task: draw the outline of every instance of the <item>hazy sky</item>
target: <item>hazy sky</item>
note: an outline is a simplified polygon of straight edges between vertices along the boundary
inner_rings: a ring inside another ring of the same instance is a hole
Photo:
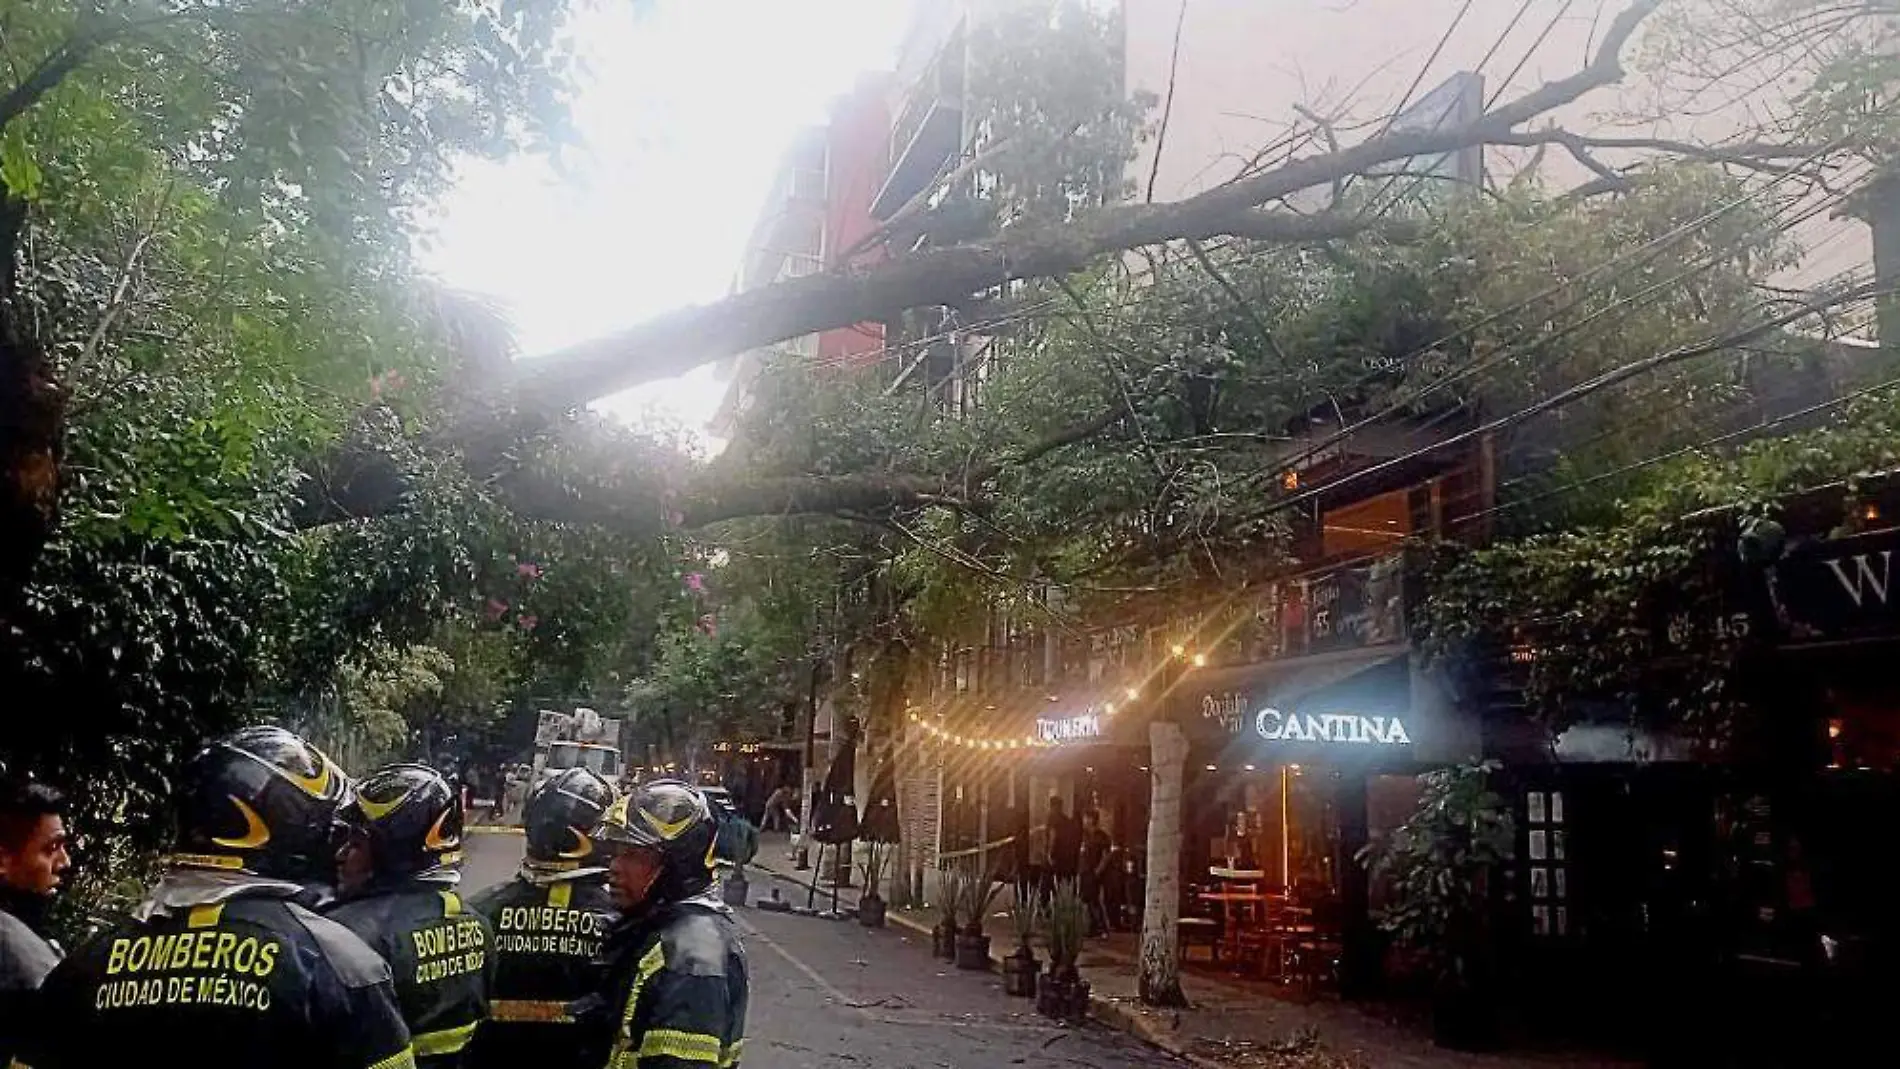
[[[636,19],[625,0],[596,0],[575,25],[588,69],[574,118],[586,148],[570,156],[560,176],[543,160],[471,165],[444,204],[433,241],[422,250],[426,265],[449,285],[493,295],[509,308],[528,357],[627,326],[675,306],[715,299],[726,293],[780,156],[800,127],[822,120],[826,105],[866,70],[891,66],[907,12],[908,0],[663,0]],[[723,387],[702,372],[642,388],[607,403],[615,411],[632,411],[649,402],[696,428],[716,407]]]

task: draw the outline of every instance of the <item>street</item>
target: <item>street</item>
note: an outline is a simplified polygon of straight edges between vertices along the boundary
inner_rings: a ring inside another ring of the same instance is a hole
[[[963,973],[930,958],[921,938],[899,928],[873,932],[850,924],[748,910],[739,911],[750,964],[751,995],[745,1064],[752,1069],[811,1069],[860,1065],[877,1069],[991,1069],[998,1066],[1056,1067],[1083,1066],[1125,1069],[1179,1065],[1174,1059],[1097,1024],[1078,1029],[1058,1027],[1035,1015],[1028,1000],[1004,997],[997,975]],[[522,855],[520,836],[487,834],[471,836],[464,885],[470,893],[510,875]],[[754,881],[755,898],[766,893],[768,878]]]

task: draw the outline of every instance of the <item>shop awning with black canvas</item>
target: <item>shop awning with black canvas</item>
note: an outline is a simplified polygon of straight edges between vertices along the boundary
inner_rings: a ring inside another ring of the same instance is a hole
[[[1388,645],[1209,672],[1185,680],[1175,709],[1192,742],[1204,752],[1219,750],[1264,763],[1309,762],[1383,763],[1412,761],[1423,744],[1428,748],[1439,728],[1414,707],[1409,649]]]

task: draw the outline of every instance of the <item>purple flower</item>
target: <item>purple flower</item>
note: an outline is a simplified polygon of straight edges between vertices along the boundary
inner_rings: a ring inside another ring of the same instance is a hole
[[[538,625],[538,617],[530,614],[524,614],[518,618],[518,623],[522,630],[527,631],[533,631]]]
[[[700,573],[689,573],[685,578],[685,582],[688,588],[696,593],[705,593],[704,576]]]
[[[534,580],[541,577],[542,572],[538,564],[531,562],[523,562],[517,565],[517,573],[520,578]]]
[[[507,612],[509,607],[507,603],[490,597],[487,602],[485,608],[485,614],[490,622],[499,621]]]

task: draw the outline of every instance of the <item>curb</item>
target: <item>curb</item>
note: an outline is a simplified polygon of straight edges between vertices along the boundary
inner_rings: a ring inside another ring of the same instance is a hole
[[[502,835],[525,836],[525,829],[519,826],[503,825],[477,825],[464,828],[465,833],[479,835]]]
[[[1097,1022],[1133,1037],[1198,1069],[1232,1069],[1228,1065],[1191,1052],[1171,1030],[1164,1030],[1160,1024],[1122,1002],[1110,999],[1091,990],[1089,1016]],[[933,935],[933,929],[921,921],[891,910],[886,913],[886,923],[925,937]],[[759,864],[755,859],[750,866],[780,882],[799,888],[808,885],[793,876]],[[1000,971],[1003,964],[1003,956],[994,950],[990,955],[991,966]]]

